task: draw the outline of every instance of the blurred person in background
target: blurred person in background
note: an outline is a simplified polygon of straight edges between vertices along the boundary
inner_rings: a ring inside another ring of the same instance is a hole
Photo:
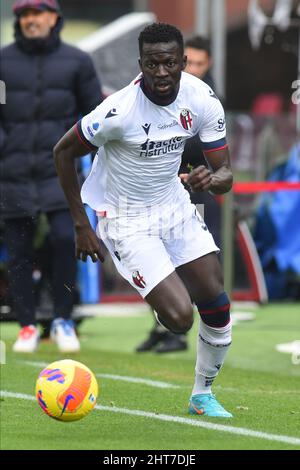
[[[185,53],[187,57],[187,64],[185,70],[185,72],[189,73],[202,80],[214,90],[214,82],[211,73],[212,62],[210,41],[206,38],[200,36],[196,36],[189,39],[185,41]]]
[[[68,352],[78,351],[80,346],[71,317],[73,305],[73,294],[76,281],[76,261],[74,257],[75,246],[73,225],[67,203],[58,181],[53,159],[53,148],[58,139],[83,115],[91,111],[102,99],[101,88],[92,61],[86,53],[61,41],[60,34],[63,24],[63,17],[57,0],[18,0],[12,5],[15,16],[15,42],[1,50],[1,79],[6,83],[7,95],[7,104],[0,107],[1,167],[0,181],[2,186],[0,209],[1,216],[5,222],[4,240],[8,250],[8,277],[13,309],[17,316],[21,329],[12,349],[17,352],[35,352],[39,341],[39,331],[36,324],[33,279],[33,265],[34,255],[33,242],[37,221],[41,213],[46,214],[49,224],[52,264],[52,284],[54,307],[51,335],[61,351]]]
[[[187,57],[186,72],[202,80],[214,90],[214,83],[210,72],[212,64],[210,41],[202,36],[196,36],[189,39],[185,42],[185,54]],[[136,352],[154,351],[158,353],[166,353],[186,350],[188,347],[187,334],[177,335],[166,329],[156,321],[155,315],[153,315],[154,325],[147,338],[136,348]],[[204,209],[204,214],[205,222],[213,236],[217,246],[220,246],[221,240],[221,210],[214,196],[206,191],[194,193],[190,192],[191,202],[194,204],[201,204]],[[203,154],[199,136],[197,135],[186,141],[182,159],[181,167],[179,173],[188,173],[191,169],[201,165],[208,166],[205,158]]]

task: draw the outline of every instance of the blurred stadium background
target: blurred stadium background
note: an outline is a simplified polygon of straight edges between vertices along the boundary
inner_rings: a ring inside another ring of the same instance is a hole
[[[63,40],[78,45],[91,54],[102,82],[104,94],[108,94],[126,85],[138,72],[137,34],[145,24],[156,19],[174,24],[181,29],[186,39],[197,33],[212,39],[213,71],[216,89],[226,108],[228,133],[235,179],[234,191],[220,200],[223,214],[223,267],[226,286],[233,300],[234,340],[227,362],[215,388],[235,413],[234,425],[264,433],[287,434],[272,442],[273,434],[263,437],[235,436],[231,439],[232,427],[226,439],[215,430],[182,431],[181,425],[156,425],[145,419],[138,427],[136,417],[121,419],[116,413],[110,418],[115,405],[185,416],[184,402],[188,397],[194,366],[196,326],[189,336],[189,350],[162,358],[157,355],[135,355],[134,350],[151,326],[152,321],[147,306],[117,273],[109,256],[103,265],[78,263],[78,285],[74,296],[75,316],[79,325],[84,317],[100,316],[82,324],[80,331],[83,347],[78,359],[90,366],[101,379],[101,403],[105,409],[102,413],[100,434],[98,417],[93,415],[86,428],[72,428],[69,436],[60,428],[36,412],[35,404],[29,403],[38,369],[58,358],[55,346],[44,343],[31,361],[18,360],[10,350],[18,329],[10,305],[6,268],[7,254],[1,236],[3,228],[0,223],[0,315],[1,325],[1,338],[5,341],[8,367],[3,366],[3,387],[12,392],[13,400],[1,398],[3,406],[3,447],[7,449],[21,448],[113,448],[206,448],[289,448],[299,444],[300,284],[300,115],[296,80],[300,78],[300,0],[83,0],[60,0],[65,20]],[[52,302],[49,284],[50,262],[46,220],[41,217],[35,240],[36,264],[33,274],[38,305],[38,317],[46,332],[52,315]],[[11,6],[14,0],[1,0],[1,47],[13,41]],[[153,380],[168,380],[172,391],[168,392],[149,388],[149,384],[136,385],[145,378]],[[82,164],[87,175],[90,168],[91,158],[87,155]],[[95,223],[95,215],[89,210],[90,219]]]
[[[138,73],[137,56],[137,34],[145,24],[156,19],[174,24],[182,30],[186,38],[198,33],[212,39],[213,73],[217,92],[223,101],[227,110],[228,134],[236,185],[232,194],[220,200],[223,210],[223,260],[225,283],[234,300],[264,302],[279,300],[300,301],[300,228],[297,213],[300,203],[299,181],[300,171],[298,140],[300,130],[298,109],[291,96],[297,91],[292,84],[298,77],[300,16],[299,1],[281,0],[178,0],[85,0],[84,4],[79,0],[60,0],[65,19],[64,40],[78,45],[91,54],[102,82],[104,92],[108,94],[124,86]],[[117,273],[108,257],[102,266],[78,264],[78,286],[74,300],[78,305],[77,312],[91,311],[85,305],[112,302],[135,302],[141,300]],[[42,217],[36,239],[37,263],[33,275],[36,281],[41,319],[51,314],[51,295],[48,286],[47,225]],[[0,294],[1,320],[14,319],[10,309],[6,271],[6,247],[0,244]],[[13,41],[11,6],[14,0],[2,0],[1,5],[1,46]],[[252,184],[270,180],[279,184],[271,186]],[[86,173],[90,167],[90,156],[83,163]]]

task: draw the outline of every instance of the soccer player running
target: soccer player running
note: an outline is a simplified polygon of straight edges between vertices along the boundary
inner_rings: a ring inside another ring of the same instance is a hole
[[[223,408],[211,391],[211,386],[222,365],[231,342],[230,300],[224,290],[221,269],[217,255],[218,249],[203,220],[197,212],[181,182],[178,173],[185,140],[199,133],[204,153],[211,169],[201,166],[180,177],[195,191],[210,191],[215,194],[224,194],[232,188],[232,175],[226,137],[224,111],[221,104],[209,86],[183,71],[186,63],[182,34],[175,26],[156,22],[140,32],[139,41],[141,74],[128,86],[109,97],[75,126],[59,141],[54,150],[56,168],[72,214],[76,235],[76,258],[86,261],[89,255],[93,261],[104,261],[99,238],[103,240],[119,272],[141,295],[157,313],[158,320],[171,331],[177,333],[187,332],[193,324],[193,301],[199,310],[200,318],[195,379],[189,406],[190,414],[229,418],[233,416]],[[86,154],[87,149],[98,150],[92,170],[81,191],[77,181],[75,159]],[[99,213],[98,238],[88,220],[83,203],[87,203]]]

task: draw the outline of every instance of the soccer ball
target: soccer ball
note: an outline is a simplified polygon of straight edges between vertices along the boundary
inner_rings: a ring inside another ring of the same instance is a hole
[[[39,404],[43,411],[49,416],[55,419],[63,421],[73,421],[81,419],[85,416],[95,407],[98,394],[98,385],[94,375],[86,366],[79,362],[68,359],[54,362],[47,366],[40,374],[36,383],[36,397]]]

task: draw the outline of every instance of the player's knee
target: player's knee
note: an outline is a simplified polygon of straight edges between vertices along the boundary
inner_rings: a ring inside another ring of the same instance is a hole
[[[172,329],[174,333],[181,334],[188,332],[191,328],[193,324],[193,309],[192,305],[185,305],[187,306],[182,306],[179,310],[179,308],[174,311],[172,316],[173,322],[172,321],[173,324]]]
[[[177,324],[175,329],[174,330],[175,333],[178,334],[185,334],[192,328],[193,324],[193,319],[192,317],[184,320],[182,318],[181,321]]]
[[[198,302],[197,305],[201,319],[207,325],[212,327],[219,328],[226,326],[230,321],[230,301],[226,293],[222,292],[218,297],[211,301],[205,302]]]

